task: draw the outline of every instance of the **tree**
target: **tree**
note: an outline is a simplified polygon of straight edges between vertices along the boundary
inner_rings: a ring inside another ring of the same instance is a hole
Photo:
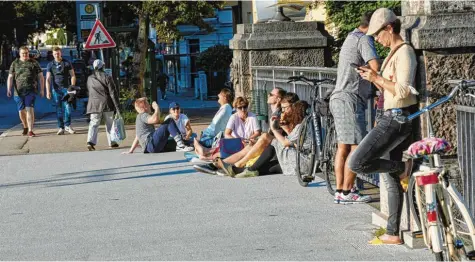
[[[337,35],[332,47],[333,58],[336,62],[342,45],[347,35],[359,25],[361,15],[368,11],[373,11],[379,8],[384,7],[392,9],[397,15],[401,15],[401,5],[400,1],[325,1],[325,6],[327,17],[327,24],[332,24],[337,30]],[[386,57],[388,50],[383,48],[379,45],[376,45],[378,53],[381,57]]]
[[[137,47],[134,53],[133,66],[134,70],[133,74],[134,76],[132,81],[139,86],[138,93],[143,96],[145,94],[143,86],[144,78],[146,53],[148,46],[147,29],[149,22],[153,25],[157,31],[157,36],[160,42],[169,43],[180,38],[179,32],[177,26],[183,24],[190,24],[198,26],[201,29],[207,30],[208,32],[213,30],[211,26],[202,19],[215,16],[215,8],[223,8],[224,2],[222,1],[166,1],[162,0],[157,1],[134,2],[129,4],[129,7],[133,9],[138,17],[138,21],[139,27],[137,41]]]

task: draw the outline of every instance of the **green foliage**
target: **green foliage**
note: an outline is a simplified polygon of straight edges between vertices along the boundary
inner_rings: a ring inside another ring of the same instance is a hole
[[[224,45],[219,44],[209,48],[200,54],[197,59],[197,63],[198,67],[203,70],[209,72],[222,71],[228,69],[232,61],[233,55],[232,51],[229,47]]]
[[[201,0],[195,1],[169,1],[161,0],[159,1],[149,1],[143,2],[141,9],[137,10],[137,12],[149,17],[150,21],[154,26],[157,31],[157,35],[161,42],[167,42],[176,39],[180,37],[177,27],[178,25],[187,24],[194,25],[209,32],[212,31],[212,27],[202,19],[215,16],[215,9],[224,7],[224,1],[205,1]]]
[[[136,111],[121,111],[120,113],[126,125],[130,125],[135,124],[137,114]]]
[[[325,1],[325,6],[327,14],[327,24],[333,23],[338,32],[332,47],[332,52],[334,60],[337,61],[341,47],[348,33],[350,32],[359,26],[360,19],[363,14],[368,11],[373,11],[379,8],[384,7],[389,8],[394,11],[397,15],[401,15],[401,5],[400,1],[392,1]],[[376,44],[377,51],[381,58],[387,57],[388,49]]]

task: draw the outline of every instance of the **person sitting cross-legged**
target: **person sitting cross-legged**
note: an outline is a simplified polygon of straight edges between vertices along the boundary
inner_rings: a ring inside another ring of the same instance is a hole
[[[154,110],[154,114],[150,115],[151,109],[146,97],[142,97],[135,101],[135,108],[138,114],[136,120],[136,136],[129,151],[123,152],[123,154],[132,154],[136,148],[140,144],[144,153],[157,153],[176,150],[177,151],[191,151],[195,149],[192,147],[186,146],[180,134],[176,123],[171,119],[162,122],[159,128],[155,129],[154,124],[160,124],[160,108],[156,102],[151,103]],[[173,140],[167,140],[170,135],[175,139]]]

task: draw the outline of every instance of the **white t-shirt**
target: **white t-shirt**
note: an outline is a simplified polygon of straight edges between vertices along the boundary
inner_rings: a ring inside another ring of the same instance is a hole
[[[248,116],[245,121],[241,121],[243,120],[238,116],[238,113],[233,114],[230,118],[227,124],[226,128],[232,130],[232,137],[247,139],[255,133],[255,132],[260,130],[256,115],[250,112],[248,112]]]
[[[179,130],[182,135],[186,135],[186,126],[189,121],[188,117],[184,114],[180,114],[178,120],[176,120],[170,115],[169,115],[163,120],[166,120],[170,118],[172,118],[175,122]]]

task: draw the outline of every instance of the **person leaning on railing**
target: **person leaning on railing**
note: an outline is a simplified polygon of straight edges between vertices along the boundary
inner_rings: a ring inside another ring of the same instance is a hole
[[[373,35],[376,41],[391,50],[381,67],[381,75],[369,68],[360,67],[359,72],[362,78],[371,82],[384,94],[384,113],[377,121],[376,125],[363,140],[351,156],[348,165],[351,170],[356,173],[389,173],[389,175],[382,175],[388,190],[388,217],[386,233],[378,239],[383,244],[403,244],[399,235],[399,229],[402,209],[403,191],[400,180],[408,176],[412,168],[412,161],[402,162],[403,151],[407,149],[412,141],[413,123],[409,122],[402,124],[394,119],[400,115],[408,115],[418,110],[416,94],[414,87],[417,63],[414,49],[409,44],[405,43],[400,34],[401,22],[392,11],[386,8],[380,8],[373,13],[367,35]],[[381,158],[389,151],[389,160]]]

